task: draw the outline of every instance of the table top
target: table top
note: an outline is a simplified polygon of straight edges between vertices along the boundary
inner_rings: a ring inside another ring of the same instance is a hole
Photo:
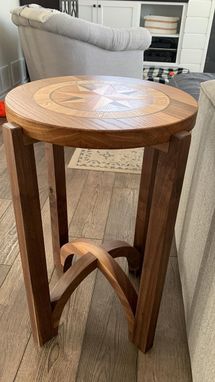
[[[190,130],[194,127],[197,111],[197,104],[194,98],[180,90],[169,86],[147,81],[133,79],[121,77],[91,76],[70,76],[45,79],[25,84],[14,89],[6,96],[6,112],[8,121],[20,125],[26,135],[34,139],[65,146],[89,148],[127,148],[149,146],[168,142],[171,136],[182,130]]]

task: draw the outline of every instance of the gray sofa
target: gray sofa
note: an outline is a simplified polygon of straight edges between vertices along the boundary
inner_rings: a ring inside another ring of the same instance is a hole
[[[215,73],[188,73],[184,74],[180,74],[175,76],[170,80],[169,85],[175,87],[176,87],[189,93],[190,94],[197,100],[199,99],[201,82],[202,83],[211,80],[215,79]]]
[[[195,127],[192,133],[191,145],[177,218],[175,230],[180,275],[181,279],[188,341],[193,379],[194,382],[215,382],[215,376],[215,261],[215,79],[215,74],[189,74],[176,76],[170,83],[187,91],[198,99],[201,82],[201,89],[199,103],[199,110]]]
[[[39,7],[27,8],[29,7],[20,7],[12,10],[12,20],[18,27],[21,43],[31,80],[39,79],[48,77],[66,75],[79,75],[83,74],[96,75],[109,75],[142,78],[143,52],[151,44],[151,37],[149,32],[145,28],[113,29],[72,17],[63,13]]]

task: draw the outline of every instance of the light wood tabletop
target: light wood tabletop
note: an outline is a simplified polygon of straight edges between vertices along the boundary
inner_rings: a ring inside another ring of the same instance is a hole
[[[188,131],[193,128],[197,110],[197,103],[189,94],[169,86],[147,81],[117,77],[93,76],[79,76],[77,77],[63,77],[46,79],[29,83],[12,90],[6,98],[7,119],[20,125],[24,130],[25,134],[34,139],[56,144],[75,147],[94,148],[127,148],[147,146],[169,142],[170,136],[182,130]]]

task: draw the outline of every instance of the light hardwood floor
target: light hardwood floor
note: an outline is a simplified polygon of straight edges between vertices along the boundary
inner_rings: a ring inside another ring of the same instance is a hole
[[[174,249],[172,250],[153,349],[145,355],[140,353],[127,339],[127,326],[122,309],[113,291],[100,272],[95,271],[82,282],[65,307],[62,317],[58,336],[41,348],[35,346],[32,339],[24,288],[12,205],[1,132],[0,133],[0,350],[0,382],[37,382],[41,381],[88,382],[192,382],[185,330],[183,307],[177,261]],[[88,237],[100,243],[103,239],[121,239],[132,243],[133,237],[139,182],[139,176],[135,175],[107,173],[67,169],[68,200],[70,237]],[[36,152],[41,204],[46,247],[48,272],[50,283],[54,284],[58,277],[53,268],[49,219],[49,209],[47,187],[47,176],[43,144],[37,144],[35,148]],[[72,150],[66,149],[66,157],[67,163],[72,156]],[[127,270],[126,261],[120,260],[122,267]]]

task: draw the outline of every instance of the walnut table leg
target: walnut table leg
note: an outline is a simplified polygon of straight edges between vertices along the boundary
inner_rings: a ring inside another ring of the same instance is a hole
[[[49,195],[50,206],[51,220],[52,237],[53,251],[54,263],[57,269],[62,270],[60,258],[60,249],[64,244],[68,242],[68,221],[67,210],[66,187],[65,165],[64,156],[64,147],[59,146],[50,144],[46,144],[46,154],[48,166]]]
[[[140,266],[142,269],[142,264],[144,253],[148,224],[151,205],[153,186],[154,188],[155,177],[157,165],[158,157],[158,151],[150,147],[144,148],[144,153],[142,169],[140,185],[137,213],[135,232],[134,242],[134,246],[139,252],[141,257]]]
[[[26,290],[33,333],[34,338],[38,344],[43,344],[53,336],[52,322],[51,317],[51,305],[46,264],[44,243],[40,208],[39,195],[34,153],[33,144],[25,145],[23,139],[22,128],[9,124],[5,124],[3,130],[4,140],[12,193],[19,243]]]
[[[171,246],[177,212],[190,144],[190,133],[186,132],[181,132],[172,137],[170,143],[168,153],[159,151],[158,156],[152,196],[148,199],[150,204],[149,206],[150,210],[148,222],[148,228],[146,240],[143,267],[134,325],[133,340],[136,345],[144,352],[150,349],[153,343],[156,325],[165,278]],[[145,242],[145,228],[144,226],[143,235]],[[136,229],[139,230],[138,221]]]

